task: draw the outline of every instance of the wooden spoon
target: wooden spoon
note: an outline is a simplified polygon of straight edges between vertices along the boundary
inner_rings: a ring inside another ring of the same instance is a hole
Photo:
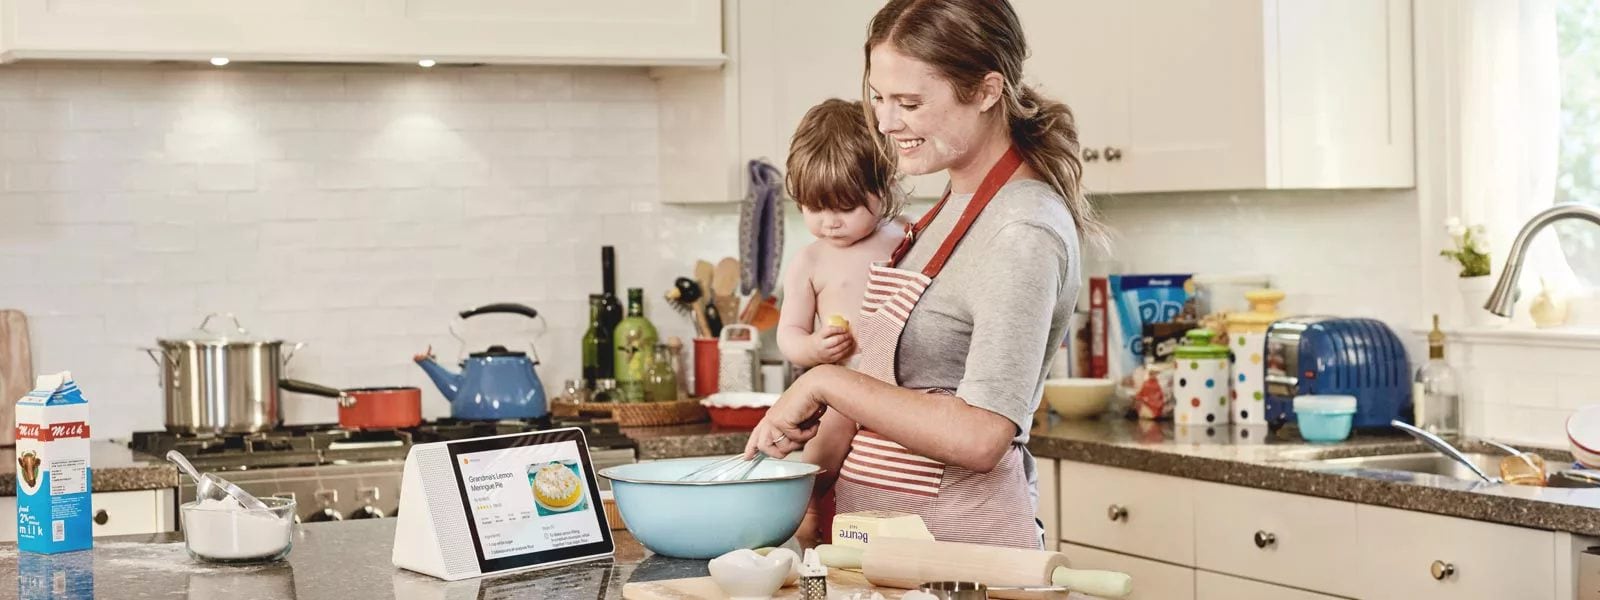
[[[724,320],[737,318],[740,313],[738,299],[736,295],[740,284],[741,266],[738,260],[730,257],[722,259],[715,268],[712,280],[712,298]]]

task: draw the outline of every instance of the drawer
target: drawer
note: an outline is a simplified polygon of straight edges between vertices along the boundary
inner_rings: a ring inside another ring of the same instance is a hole
[[[1357,534],[1355,505],[1350,503],[1220,484],[1196,483],[1194,500],[1197,567],[1221,573],[1344,596],[1356,596],[1360,591],[1360,582],[1350,575],[1357,567]]]
[[[1187,566],[1194,566],[1195,550],[1194,506],[1190,496],[1193,482],[1178,478],[1074,462],[1062,461],[1058,467],[1061,540]]]
[[[106,492],[91,494],[91,513],[93,517],[93,533],[95,537],[118,535],[151,533],[163,530],[159,515],[162,508],[159,504],[160,493],[154,490],[144,491]]]
[[[1054,459],[1040,458],[1036,459],[1038,503],[1036,516],[1042,522],[1045,533],[1045,550],[1054,550],[1059,541],[1059,528],[1058,479],[1057,475],[1058,461]]]
[[[1360,595],[1372,599],[1445,599],[1462,600],[1510,598],[1540,600],[1556,598],[1555,578],[1556,535],[1550,532],[1380,507],[1362,506],[1357,509],[1360,544],[1361,581],[1367,583]]]
[[[1059,551],[1066,556],[1073,568],[1111,570],[1128,574],[1132,580],[1132,593],[1125,598],[1129,600],[1192,600],[1196,598],[1195,573],[1194,569],[1062,542]]]
[[[1196,572],[1195,593],[1196,600],[1339,600],[1338,597],[1325,595],[1201,570]]]

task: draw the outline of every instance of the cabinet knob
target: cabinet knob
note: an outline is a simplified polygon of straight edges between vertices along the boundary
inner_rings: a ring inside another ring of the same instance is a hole
[[[1091,148],[1082,149],[1082,160],[1085,162],[1094,162],[1098,161],[1100,157],[1100,153],[1097,149]]]
[[[1119,161],[1122,157],[1122,151],[1117,148],[1108,146],[1104,150],[1104,158],[1109,162]]]
[[[1275,534],[1264,531],[1256,531],[1253,537],[1255,546],[1262,549],[1275,545],[1276,541]]]
[[[1430,564],[1430,574],[1436,580],[1441,581],[1455,574],[1455,568],[1453,564],[1437,560]]]
[[[1107,508],[1107,515],[1108,519],[1114,522],[1117,521],[1126,521],[1128,518],[1128,511],[1124,506],[1113,504]]]
[[[103,525],[107,524],[109,520],[109,515],[106,510],[102,509],[96,511],[93,517],[93,520],[96,524]]]

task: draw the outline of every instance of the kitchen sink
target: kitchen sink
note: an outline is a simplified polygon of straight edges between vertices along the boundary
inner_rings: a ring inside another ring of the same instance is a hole
[[[1423,453],[1330,459],[1316,461],[1320,464],[1339,467],[1386,470],[1440,475],[1459,479],[1478,480],[1477,476],[1463,465],[1445,456],[1435,453]],[[1498,477],[1500,461],[1505,454],[1463,453],[1465,457],[1490,477]],[[1546,463],[1547,472],[1553,471],[1551,464]]]

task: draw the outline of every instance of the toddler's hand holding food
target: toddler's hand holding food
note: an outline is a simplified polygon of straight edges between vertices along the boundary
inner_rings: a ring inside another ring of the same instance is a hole
[[[828,324],[817,330],[813,336],[817,360],[817,364],[835,364],[843,361],[853,354],[855,347],[853,336],[848,329],[848,323],[843,327],[832,324],[832,316]]]

